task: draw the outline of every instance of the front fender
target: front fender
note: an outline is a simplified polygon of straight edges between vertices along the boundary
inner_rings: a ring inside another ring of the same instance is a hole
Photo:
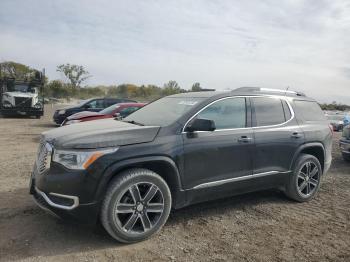
[[[175,206],[176,199],[179,201],[181,193],[183,193],[180,176],[178,169],[175,163],[171,158],[164,156],[150,156],[146,157],[133,158],[119,161],[113,164],[107,168],[102,177],[97,188],[95,198],[97,201],[101,201],[107,189],[109,182],[122,171],[126,169],[136,167],[141,167],[153,163],[158,163],[165,164],[169,173],[166,178],[162,177],[166,180],[171,182],[170,186],[172,191]]]

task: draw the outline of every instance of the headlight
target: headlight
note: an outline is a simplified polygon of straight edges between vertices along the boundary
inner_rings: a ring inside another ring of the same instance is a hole
[[[68,125],[81,122],[81,120],[70,120],[66,122],[65,125]]]
[[[7,101],[5,101],[3,105],[3,107],[7,108],[11,108],[12,106],[12,104]]]
[[[70,169],[82,170],[86,169],[94,162],[99,158],[104,155],[109,154],[116,152],[119,148],[111,148],[109,149],[104,149],[92,151],[81,151],[59,150],[54,150],[52,161],[59,163]]]
[[[59,110],[58,114],[61,114],[59,115],[64,114],[65,114],[66,110]]]

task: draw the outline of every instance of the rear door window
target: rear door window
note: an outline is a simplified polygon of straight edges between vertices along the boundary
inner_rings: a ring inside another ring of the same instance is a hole
[[[326,120],[326,116],[325,115],[320,107],[317,102],[312,101],[296,100],[295,99],[294,103],[297,113],[301,115],[305,121],[322,121]]]
[[[105,108],[105,104],[103,99],[95,99],[97,100],[93,100],[86,105],[89,105],[91,109],[103,109]]]
[[[111,99],[107,99],[106,98],[105,103],[107,107],[114,105],[121,102],[119,101],[121,100]]]
[[[197,115],[197,118],[213,120],[215,123],[216,129],[227,129],[242,128],[246,127],[246,103],[245,98],[230,98],[221,100],[214,103],[206,108]]]
[[[286,120],[285,112],[283,104],[281,99],[272,97],[255,97],[251,99],[253,100],[252,101],[255,113],[255,119],[256,125],[254,126],[267,126],[281,124],[285,122]],[[287,113],[288,115],[288,110]]]

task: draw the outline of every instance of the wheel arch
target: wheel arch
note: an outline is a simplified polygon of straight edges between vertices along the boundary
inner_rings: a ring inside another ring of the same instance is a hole
[[[301,154],[307,154],[312,155],[318,159],[321,165],[323,171],[325,167],[325,149],[324,147],[321,143],[317,142],[312,142],[314,143],[310,143],[304,144],[298,148],[298,149],[294,155],[290,168],[292,170],[295,163],[300,155]]]
[[[100,183],[97,189],[96,195],[96,199],[101,200],[106,192],[108,186],[112,179],[125,170],[133,168],[143,168],[148,169],[158,174],[165,180],[169,187],[172,194],[173,203],[173,207],[179,206],[181,201],[181,197],[183,192],[181,182],[180,175],[177,166],[174,161],[170,158],[165,156],[153,156],[149,157],[145,157],[129,159],[118,162],[109,167],[104,173]]]

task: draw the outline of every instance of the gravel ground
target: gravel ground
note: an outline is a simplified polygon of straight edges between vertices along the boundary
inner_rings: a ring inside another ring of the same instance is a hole
[[[101,227],[89,228],[64,222],[47,214],[36,206],[28,193],[28,186],[30,174],[36,153],[39,134],[44,131],[55,127],[51,119],[53,110],[50,106],[41,120],[21,118],[0,118],[0,261],[137,261],[311,261],[350,261],[350,164],[343,161],[339,153],[337,142],[340,137],[340,133],[334,135],[334,151],[332,168],[323,181],[318,197],[309,203],[298,203],[290,201],[277,191],[265,191],[192,206],[173,212],[164,228],[159,234],[144,242],[131,245],[122,245],[112,240]]]

